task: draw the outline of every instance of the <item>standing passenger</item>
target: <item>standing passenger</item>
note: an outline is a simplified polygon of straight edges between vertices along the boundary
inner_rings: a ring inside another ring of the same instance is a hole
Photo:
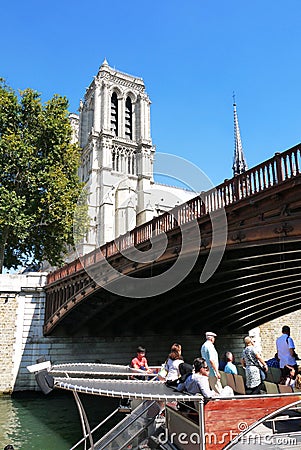
[[[215,339],[217,335],[215,333],[211,332],[206,332],[206,340],[204,344],[202,345],[201,350],[201,355],[206,361],[209,368],[209,376],[214,376],[220,379],[220,376],[218,368],[219,368],[219,363],[218,354],[216,350],[214,345]]]
[[[280,362],[280,368],[282,372],[282,376],[285,376],[285,371],[284,369],[286,365],[293,366],[296,375],[298,372],[298,367],[296,361],[295,345],[293,340],[290,336],[290,326],[282,326],[282,335],[276,339],[277,354]]]
[[[249,390],[251,394],[260,394],[260,387],[262,382],[261,375],[261,365],[268,371],[268,367],[265,362],[255,349],[252,337],[248,336],[244,339],[246,346],[243,352],[241,362],[242,366],[246,368],[246,385]]]

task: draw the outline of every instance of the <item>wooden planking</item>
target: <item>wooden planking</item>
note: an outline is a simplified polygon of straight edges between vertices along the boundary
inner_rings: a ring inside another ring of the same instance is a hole
[[[221,450],[228,442],[238,434],[243,427],[249,427],[258,420],[272,413],[285,406],[301,400],[301,395],[284,395],[272,397],[265,396],[261,397],[234,399],[224,400],[220,399],[208,402],[205,406],[205,430],[206,434],[209,438],[206,444],[206,450]]]

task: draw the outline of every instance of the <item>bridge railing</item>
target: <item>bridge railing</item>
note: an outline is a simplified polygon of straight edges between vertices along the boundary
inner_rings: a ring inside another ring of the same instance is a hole
[[[86,268],[100,261],[104,258],[108,258],[120,252],[147,241],[162,232],[167,232],[202,216],[254,195],[299,175],[300,175],[301,159],[301,146],[299,145],[281,153],[276,153],[274,157],[250,169],[242,174],[236,176],[209,190],[161,215],[137,227],[123,235],[93,251],[77,259],[65,266],[49,274],[47,278],[47,283],[49,284]]]

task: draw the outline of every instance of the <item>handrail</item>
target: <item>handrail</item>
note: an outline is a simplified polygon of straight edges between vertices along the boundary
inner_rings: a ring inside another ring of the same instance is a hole
[[[106,448],[102,445],[108,446],[121,435],[127,430],[143,416],[157,401],[152,401],[146,400],[142,404],[138,405],[136,409],[127,417],[110,429],[108,433],[101,437],[100,440],[95,443],[95,447],[100,450]],[[146,423],[138,429],[133,435],[129,436],[128,440],[120,447],[122,449],[133,441],[150,423]],[[154,420],[155,416],[149,418],[150,422]]]
[[[119,408],[117,408],[102,421],[96,426],[92,429],[90,433],[91,435],[96,431],[110,419],[114,416],[119,412]],[[86,441],[89,436],[89,434],[88,433],[84,433],[84,435],[75,445],[70,448],[70,450],[74,450],[81,444]]]
[[[276,153],[273,157],[241,174],[236,176],[205,192],[159,216],[154,218],[150,221],[136,227],[132,230],[95,250],[48,274],[47,279],[48,285],[97,263],[103,259],[116,255],[120,252],[147,241],[153,236],[170,231],[195,219],[200,218],[210,213],[234,203],[257,194],[297,176],[301,174],[301,144],[298,145],[281,153]]]

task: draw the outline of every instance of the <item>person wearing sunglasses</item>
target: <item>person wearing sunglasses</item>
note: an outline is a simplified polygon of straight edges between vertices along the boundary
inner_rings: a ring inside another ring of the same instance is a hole
[[[196,358],[193,363],[194,371],[185,381],[186,382],[178,384],[177,390],[181,391],[185,391],[191,394],[201,394],[205,398],[209,399],[215,397],[228,397],[234,395],[232,388],[228,386],[226,386],[218,393],[210,388],[209,379],[209,366],[204,358]]]

